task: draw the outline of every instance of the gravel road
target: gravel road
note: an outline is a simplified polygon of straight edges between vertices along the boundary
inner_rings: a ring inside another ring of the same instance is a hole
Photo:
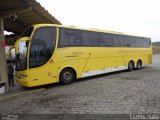
[[[65,113],[72,114],[150,114],[155,113],[160,114],[160,55],[155,55],[153,58],[153,64],[146,67],[140,70],[135,70],[131,72],[122,71],[120,72],[112,73],[89,78],[82,79],[78,80],[72,84],[61,86],[56,84],[54,85],[44,86],[46,90],[38,94],[30,95],[6,101],[0,101],[0,113],[14,113],[37,114],[61,114]]]

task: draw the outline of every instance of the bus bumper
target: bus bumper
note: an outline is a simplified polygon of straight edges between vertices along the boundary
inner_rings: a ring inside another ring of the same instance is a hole
[[[20,79],[16,78],[17,83],[18,83],[23,86],[26,87],[32,87],[31,83],[30,85],[29,82],[26,82],[28,81],[24,79]]]

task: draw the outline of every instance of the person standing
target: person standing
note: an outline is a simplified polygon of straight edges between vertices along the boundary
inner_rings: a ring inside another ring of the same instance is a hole
[[[8,68],[8,74],[9,86],[15,86],[14,81],[14,68],[13,64],[9,62],[7,66]]]

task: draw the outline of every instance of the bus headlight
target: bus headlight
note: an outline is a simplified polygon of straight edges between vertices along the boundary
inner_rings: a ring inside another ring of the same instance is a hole
[[[27,77],[28,76],[24,74],[20,74],[20,75],[16,77],[19,79],[23,79]]]

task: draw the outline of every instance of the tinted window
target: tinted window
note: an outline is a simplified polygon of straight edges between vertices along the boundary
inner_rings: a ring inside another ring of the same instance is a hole
[[[123,35],[119,35],[119,46],[121,47],[125,47],[126,43],[125,45],[125,39]]]
[[[125,46],[125,42],[124,44],[125,41],[124,36],[120,35],[113,34],[112,37],[114,38],[110,40],[112,40],[112,46],[115,47],[120,47]]]
[[[125,36],[125,45],[126,43],[128,47],[150,47],[151,45],[151,40],[148,38],[139,37]]]
[[[113,35],[113,45],[114,47],[118,47],[119,45],[119,35]]]
[[[99,40],[99,34],[95,32],[83,31],[81,31],[81,38],[82,46],[99,46],[100,45]]]
[[[125,36],[125,42],[127,43],[125,43],[127,47],[131,47],[132,45],[131,41],[132,41],[130,37],[131,36]]]
[[[59,47],[63,47],[74,46],[79,46],[81,44],[80,41],[80,32],[79,31],[74,29],[60,28],[60,36],[59,43]]]
[[[101,38],[100,36],[101,40],[101,46],[106,46],[110,47],[113,46],[112,34],[101,34]]]
[[[91,46],[99,46],[99,34],[95,32],[90,32],[90,42]]]
[[[150,40],[146,38],[141,38],[143,48],[144,47],[149,47],[150,45]]]
[[[82,30],[81,35],[82,46],[91,46],[91,43],[90,36],[89,32],[83,31]]]
[[[135,38],[136,37],[132,37],[131,35],[130,39],[131,47],[135,47],[135,41],[136,43]]]
[[[142,47],[142,42],[141,38],[137,37],[134,37],[134,43],[133,47]]]
[[[145,47],[151,47],[151,40],[149,38],[145,38]]]
[[[60,36],[59,47],[76,46],[87,46],[92,47],[96,46],[109,47],[149,47],[151,43],[150,40],[151,39],[146,38],[130,36],[121,35],[117,34],[103,33],[89,31],[79,30],[74,29],[60,28]]]
[[[56,28],[54,27],[43,27],[38,29],[37,29],[34,34],[32,40],[31,44],[30,57],[30,67],[34,67],[39,66],[47,62],[51,57],[55,48],[56,40]]]

